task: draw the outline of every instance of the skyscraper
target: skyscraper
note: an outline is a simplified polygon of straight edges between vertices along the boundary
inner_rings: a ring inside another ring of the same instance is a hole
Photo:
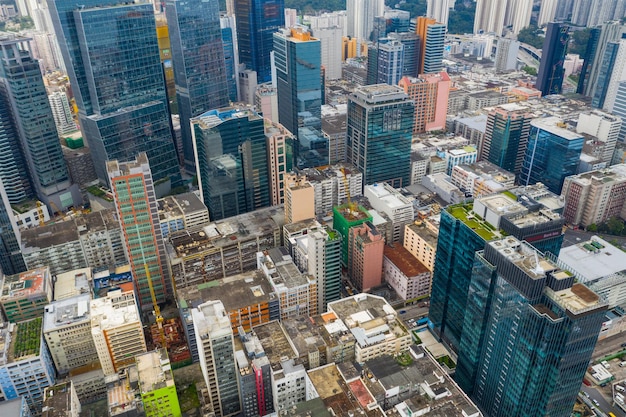
[[[608,44],[605,53],[605,59],[609,54],[612,65],[612,73],[606,75],[601,69],[598,79],[598,84],[600,83],[602,74],[607,76],[603,80],[606,86],[602,109],[608,112],[612,112],[614,106],[619,85],[619,83],[625,79],[626,75],[626,33],[623,33],[619,43],[612,48]],[[603,64],[607,61],[603,59]],[[614,54],[609,53],[613,50]]]
[[[77,126],[73,119],[70,108],[69,101],[65,92],[63,91],[56,91],[48,96],[57,131],[59,135],[65,135],[77,131]]]
[[[540,7],[537,24],[540,27],[546,24],[555,20],[555,15],[559,0],[543,0]]]
[[[507,8],[505,18],[505,24],[508,28],[510,26],[513,34],[517,35],[521,29],[528,27],[530,23],[533,6],[533,0],[507,0]]]
[[[577,167],[584,142],[583,135],[568,130],[560,126],[561,121],[555,117],[531,120],[531,127],[519,181],[523,185],[532,185],[540,182],[546,185],[549,190],[556,194],[560,194],[565,177],[576,174]]]
[[[152,282],[152,287],[158,303],[163,303],[171,290],[166,263],[164,242],[162,238],[157,207],[155,188],[147,155],[141,152],[134,161],[127,162],[111,161],[107,162],[107,170],[115,203],[118,218],[124,234],[126,250],[129,260],[140,307],[143,311],[152,309],[151,289],[148,280]]]
[[[197,152],[196,158],[197,176],[202,200],[209,210],[209,216],[213,221],[253,211],[270,205],[270,197],[266,138],[264,132],[264,122],[262,117],[248,109],[227,108],[218,110],[212,110],[192,119],[194,147]]]
[[[382,84],[397,85],[403,75],[404,57],[404,45],[398,41],[385,38],[378,40],[377,65],[377,78],[375,84]]]
[[[384,0],[347,0],[346,4],[347,18],[347,35],[356,38],[361,41],[367,41],[372,40],[371,37],[373,30],[375,17],[384,15]]]
[[[569,39],[569,26],[564,24],[551,22],[548,25],[542,51],[542,57],[537,77],[536,88],[542,92],[542,95],[559,94],[561,93],[564,76],[564,69],[563,65],[567,51],[567,46]]]
[[[448,21],[450,9],[454,6],[454,1],[448,0],[427,0],[427,7],[426,16],[433,19],[438,22],[446,26],[448,25]]]
[[[582,68],[577,92],[588,97],[594,97],[596,89],[598,85],[598,79],[601,71],[605,69],[601,63],[605,55],[607,46],[612,42],[619,42],[623,33],[626,31],[626,27],[619,22],[606,22],[599,27],[593,28],[591,30],[586,52],[585,61]]]
[[[0,168],[11,200],[28,197],[30,193],[24,177],[25,165],[15,165],[25,163],[29,178],[37,197],[47,204],[53,203],[61,209],[82,204],[82,198],[77,186],[71,184],[68,171],[64,161],[59,139],[38,62],[32,58],[28,50],[28,43],[30,39],[16,35],[0,33],[0,105],[5,111],[0,117],[0,138],[5,135],[7,155],[2,157],[7,160],[7,167]],[[7,136],[11,131],[19,139],[18,143]]]
[[[405,92],[415,103],[415,115],[413,129],[413,134],[423,133],[428,131],[437,130],[445,130],[446,123],[446,113],[451,81],[447,73],[443,71],[439,73],[427,74],[423,74],[416,78],[408,77],[403,77],[398,84],[403,88]]]
[[[420,38],[420,58],[418,70],[419,74],[440,72],[443,68],[443,53],[446,27],[444,24],[438,23],[435,20],[420,16],[417,20],[416,32]]]
[[[542,415],[566,417],[570,415],[597,340],[607,308],[607,302],[581,283],[574,283],[574,274],[556,266],[555,262],[526,243],[511,237],[486,243],[484,251],[477,252],[468,295],[468,305],[455,378],[460,385],[486,414],[492,417]]]
[[[258,83],[265,83],[271,81],[271,72],[270,53],[273,47],[273,33],[285,25],[284,0],[235,0],[235,7],[236,25],[239,59],[239,63],[244,64],[247,68],[256,72]]]
[[[477,0],[476,5],[476,9],[474,23],[474,34],[494,32],[498,36],[502,36],[504,25],[507,2],[506,0]]]
[[[395,187],[401,187],[410,184],[410,152],[414,115],[414,104],[400,87],[383,84],[360,87],[349,96],[347,126],[347,161],[356,166],[364,176],[364,184],[372,184],[378,182],[386,182]]]
[[[210,110],[225,107],[229,102],[224,53],[220,23],[219,6],[217,2],[204,2],[200,0],[166,0],[166,13],[170,36],[177,95],[177,101],[180,114],[180,118],[185,170],[189,173],[195,173],[195,158],[191,132],[190,119]]]
[[[530,123],[533,117],[529,112],[528,108],[513,103],[499,106],[490,110],[488,114],[487,124],[480,157],[481,160],[486,160],[506,170],[514,173],[520,175],[530,129]]]
[[[237,76],[238,58],[236,51],[236,46],[235,17],[231,15],[220,17],[220,22],[222,37],[222,41],[224,49],[224,55],[226,75],[226,82],[228,90],[228,96],[231,102],[238,102]]]
[[[322,75],[321,64],[321,44],[319,40],[311,36],[307,29],[301,26],[289,29],[284,29],[274,34],[274,52],[276,68],[276,77],[279,117],[280,123],[298,138],[296,153],[298,167],[310,167],[326,165],[328,160],[327,140],[321,134]]]
[[[98,178],[103,182],[109,181],[106,166],[106,160],[130,160],[142,151],[147,153],[155,181],[171,180],[173,186],[180,183],[180,172],[170,126],[171,124],[162,66],[160,60],[154,12],[151,4],[120,4],[119,0],[88,0],[79,4],[58,0],[53,0],[49,5],[56,34],[59,39],[64,60],[68,65],[68,73],[79,112],[79,123],[84,136],[88,141]]]
[[[616,62],[616,58],[618,54],[620,43],[618,42],[610,42],[605,46],[604,54],[601,59],[601,64],[598,75],[595,91],[592,100],[592,107],[597,108],[603,108],[604,106]]]
[[[241,405],[239,397],[240,391],[235,356],[233,333],[229,317],[222,302],[218,300],[205,302],[192,310],[192,316],[201,368],[208,391],[209,400],[216,416],[223,417],[233,415],[240,411]]]
[[[3,181],[0,177],[0,272],[9,275],[13,275],[23,272],[27,270],[21,251],[19,239],[19,232],[13,214],[12,209],[3,186]]]

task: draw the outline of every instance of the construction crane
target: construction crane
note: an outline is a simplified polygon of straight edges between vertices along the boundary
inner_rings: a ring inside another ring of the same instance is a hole
[[[161,346],[159,347],[166,348],[166,340],[163,328],[164,317],[161,314],[160,308],[158,305],[154,289],[152,282],[151,275],[147,263],[144,263],[144,267],[153,305],[153,311],[155,316],[157,327],[158,327]]]
[[[44,217],[44,213],[42,208],[43,204],[39,201],[36,202],[38,217],[39,226],[43,226],[45,224]]]

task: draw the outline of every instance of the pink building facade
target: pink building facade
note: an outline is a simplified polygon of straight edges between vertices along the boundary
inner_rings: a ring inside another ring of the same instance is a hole
[[[348,275],[353,285],[359,290],[364,292],[382,284],[382,272],[385,241],[383,236],[369,221],[358,226],[352,227],[349,232],[349,244],[348,251],[349,255],[348,270]]]
[[[442,72],[431,74],[421,74],[417,78],[411,77],[403,77],[398,84],[415,103],[415,120],[413,130],[413,135],[435,130],[445,130],[446,122],[446,117],[451,80],[447,73],[443,71]]]

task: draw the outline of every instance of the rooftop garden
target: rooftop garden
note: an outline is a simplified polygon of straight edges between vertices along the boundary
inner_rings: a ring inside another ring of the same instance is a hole
[[[41,338],[42,318],[37,318],[26,322],[22,322],[16,325],[15,338],[13,349],[13,355],[15,359],[30,355],[38,355],[39,353]]]
[[[472,203],[462,204],[449,207],[449,212],[452,216],[461,221],[470,228],[482,238],[487,241],[491,241],[497,237],[497,235],[494,227],[487,222],[482,220],[480,217],[471,213],[472,207]]]

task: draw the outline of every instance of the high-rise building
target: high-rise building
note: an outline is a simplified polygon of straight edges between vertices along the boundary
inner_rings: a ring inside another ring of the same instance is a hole
[[[306,117],[318,118],[316,128],[321,128],[321,106],[322,102],[321,73],[321,44],[319,39],[312,37],[305,27],[297,27],[290,29],[285,29],[274,34],[274,50],[276,66],[279,118],[280,123],[295,135],[299,136],[299,128],[301,124],[302,113],[310,113]]]
[[[30,39],[17,35],[1,33],[0,38],[0,104],[8,114],[3,114],[2,118],[11,117],[13,121],[12,130],[17,137],[19,145],[7,138],[9,145],[7,149],[10,155],[7,162],[18,163],[17,146],[22,154],[21,162],[26,163],[16,168],[28,172],[29,180],[37,197],[48,205],[52,202],[61,209],[82,204],[82,198],[77,186],[71,184],[68,171],[64,161],[57,131],[38,63],[27,50]],[[6,185],[11,195],[18,177],[12,172],[13,182],[8,176]],[[21,194],[25,196],[26,188]],[[0,137],[4,132],[0,131]]]
[[[69,65],[67,69],[78,111],[78,117],[82,132],[87,139],[98,178],[105,183],[109,180],[106,168],[106,160],[128,160],[145,151],[151,162],[152,175],[155,181],[171,180],[173,187],[181,182],[180,172],[173,140],[166,88],[159,50],[154,12],[151,3],[121,5],[118,0],[91,0],[78,4],[55,0],[49,4],[55,31],[59,40],[64,61]]]
[[[522,164],[527,145],[530,128],[530,123],[533,117],[528,108],[514,103],[499,106],[491,109],[488,114],[486,129],[481,151],[480,159],[488,161],[496,165],[517,175],[521,174]]]
[[[8,322],[15,323],[42,317],[45,306],[51,302],[53,293],[52,280],[49,268],[43,267],[12,275],[5,275],[2,280],[0,290],[0,305],[2,309],[3,316]]]
[[[417,78],[409,77],[404,77],[399,81],[399,86],[403,88],[405,92],[415,103],[415,110],[414,123],[412,133],[414,135],[434,130],[445,130],[446,122],[447,104],[451,83],[450,78],[447,73],[443,72],[430,74],[421,74]]]
[[[58,135],[61,136],[77,131],[76,123],[73,120],[68,99],[66,93],[62,91],[56,91],[48,96],[55,124],[57,128]]]
[[[362,42],[371,40],[371,36],[374,28],[374,20],[376,16],[382,16],[384,12],[384,0],[348,0],[346,4],[347,18],[347,35],[356,38]]]
[[[236,25],[239,59],[239,64],[245,64],[246,68],[256,72],[258,82],[263,84],[272,80],[270,54],[273,47],[273,34],[285,25],[284,0],[235,0],[235,7]]]
[[[140,392],[146,417],[157,417],[165,415],[173,417],[181,417],[181,412],[169,358],[166,349],[162,348],[157,350],[140,354],[135,357]]]
[[[190,119],[210,110],[225,107],[229,102],[224,53],[218,3],[198,0],[185,1],[177,0],[166,0],[166,13],[170,36],[177,93],[177,101],[180,118],[185,170],[189,173],[195,173],[195,161]]]
[[[243,344],[243,350],[236,350],[235,355],[239,372],[238,374],[239,384],[241,390],[242,408],[243,416],[248,417],[263,416],[273,412],[274,410],[271,375],[272,371],[271,363],[264,350],[258,337],[255,334],[250,333],[246,334],[240,334]]]
[[[572,4],[571,13],[571,23],[580,26],[587,26],[587,22],[589,18],[590,11],[593,0],[573,0]]]
[[[427,0],[427,7],[426,16],[433,19],[437,22],[442,24],[446,26],[448,25],[448,21],[450,9],[454,7],[455,0]]]
[[[432,19],[421,16],[417,18],[416,32],[420,38],[420,54],[421,58],[419,62],[418,73],[420,74],[437,73],[443,70],[443,54],[446,29],[446,25],[439,23]]]
[[[570,28],[567,24],[551,22],[548,25],[542,51],[542,57],[537,77],[536,88],[541,91],[543,96],[553,94],[560,94],[562,90],[562,86],[564,77],[564,68],[563,66],[567,49]]]
[[[560,194],[564,179],[568,176],[576,174],[577,169],[584,142],[583,136],[558,125],[562,122],[556,117],[532,119],[530,132],[519,179],[519,183],[523,185],[532,185],[540,182],[546,185],[549,190],[556,194]]]
[[[559,0],[543,0],[541,3],[538,18],[537,25],[540,27],[545,25],[550,22],[554,21]]]
[[[393,33],[407,33],[410,29],[410,12],[397,9],[387,9],[382,15],[374,17],[374,25],[371,38],[374,43],[381,38],[387,37],[388,34]]]
[[[607,73],[601,69],[598,78],[598,84],[597,89],[601,86],[600,82],[604,88],[604,100],[601,109],[612,113],[618,91],[619,83],[626,78],[626,33],[623,33],[621,38],[618,43],[611,43],[606,46],[605,54],[601,63],[611,67],[612,73]],[[594,100],[591,104],[600,104]]]
[[[372,221],[372,217],[366,209],[353,203],[343,205],[334,207],[333,208],[333,229],[338,231],[342,237],[342,265],[346,267],[348,266],[349,258],[349,232],[351,228]]]
[[[592,28],[590,32],[590,37],[588,42],[585,56],[583,57],[585,61],[582,66],[577,92],[588,97],[594,97],[597,86],[600,73],[606,69],[601,63],[605,55],[607,46],[612,42],[619,42],[624,31],[626,31],[626,27],[619,22],[607,22],[598,27]]]
[[[271,197],[271,206],[285,203],[285,185],[284,176],[293,169],[293,155],[294,137],[290,132],[277,122],[270,121],[264,114],[265,134],[267,142],[268,160],[268,171],[269,185]]]
[[[624,142],[626,137],[626,81],[621,81],[618,86],[612,113],[622,119],[622,123],[620,131],[618,135],[618,142]]]
[[[224,417],[236,414],[241,410],[239,382],[237,376],[238,371],[235,360],[235,354],[233,334],[229,317],[221,301],[208,301],[191,310],[200,360],[200,364],[208,392],[209,401],[216,416]]]
[[[364,195],[368,200],[373,209],[377,210],[379,213],[383,213],[388,217],[390,233],[387,234],[387,244],[392,244],[404,241],[404,230],[406,225],[413,222],[414,216],[413,201],[403,195],[397,190],[385,183],[379,184],[374,184],[364,186]]]
[[[125,241],[126,252],[130,263],[139,305],[142,310],[151,310],[153,306],[152,291],[158,303],[163,303],[171,292],[171,288],[165,256],[165,249],[160,227],[154,182],[151,172],[151,166],[145,153],[140,153],[134,161],[127,162],[111,161],[107,162],[107,170],[116,208],[118,219],[122,228]]]
[[[476,9],[474,21],[474,34],[494,32],[497,36],[502,36],[503,32],[507,5],[507,1],[499,0],[477,0],[476,5]]]
[[[231,15],[220,17],[220,22],[223,46],[224,48],[224,56],[226,76],[226,82],[228,90],[228,97],[231,102],[238,102],[237,73],[237,69],[239,65],[237,51],[236,47],[237,43],[236,38],[235,21],[235,17]]]
[[[122,369],[135,363],[135,356],[147,351],[143,328],[137,305],[133,291],[122,292],[122,290],[115,290],[109,292],[103,297],[92,300],[90,304],[91,322],[91,332],[100,364],[105,375],[114,375]]]
[[[623,123],[621,118],[598,110],[593,110],[595,111],[580,113],[576,129],[577,133],[587,134],[593,136],[599,142],[603,144],[602,151],[598,156],[601,162],[605,162],[608,167],[611,163],[613,155],[621,127]]]
[[[511,237],[486,243],[484,251],[477,252],[471,277],[465,321],[455,378],[463,390],[469,393],[480,408],[489,416],[523,416],[532,415],[569,416],[593,352],[607,308],[607,302],[581,283],[574,283],[574,274],[556,266],[555,262],[528,244]]]
[[[520,44],[518,41],[508,38],[498,38],[495,61],[495,65],[496,71],[501,72],[512,70],[516,69],[517,63],[517,57],[519,50]]]
[[[420,53],[421,44],[419,36],[415,33],[407,32],[392,32],[387,35],[388,38],[395,42],[400,42],[404,48],[402,71],[402,75],[414,77],[418,76],[419,70],[419,64],[421,57]]]
[[[385,244],[385,238],[376,228],[371,222],[366,222],[350,228],[348,235],[348,277],[354,286],[361,292],[366,292],[382,284],[383,255]]]
[[[531,19],[533,4],[533,0],[508,0],[507,2],[505,17],[505,26],[510,27],[513,34],[517,36],[520,30],[529,26]]]
[[[328,80],[334,80],[341,79],[342,75],[341,59],[342,57],[342,43],[337,41],[339,40],[343,34],[342,28],[336,26],[330,27],[312,29],[312,36],[320,40],[321,44],[321,64],[325,70],[325,78]]]
[[[301,221],[315,218],[315,202],[314,204],[315,191],[313,187],[307,180],[306,176],[303,176],[291,173],[287,173],[284,178],[285,190],[285,224],[295,223]]]
[[[2,178],[0,178],[0,269],[1,273],[11,275],[26,271],[26,265],[21,250],[20,244],[19,231],[13,215],[12,209],[4,188]]]
[[[371,79],[371,84],[382,84],[397,85],[403,75],[405,51],[404,45],[399,41],[386,38],[378,39],[376,54],[372,57],[375,57],[375,65],[370,66],[368,61],[368,83]],[[375,74],[369,75],[370,68],[375,71]]]
[[[363,183],[368,184],[379,182],[386,182],[395,187],[401,187],[410,184],[410,152],[415,105],[400,87],[382,84],[360,87],[349,97],[347,127],[347,162],[357,167],[364,175]]]
[[[598,73],[597,82],[592,100],[592,107],[597,108],[604,108],[605,102],[608,94],[610,97],[609,88],[613,74],[620,46],[620,42],[609,42],[605,47],[604,54],[601,58],[601,66]],[[615,78],[616,80],[621,77],[621,73],[620,76]]]
[[[201,198],[209,210],[209,215],[212,221],[218,220],[253,211],[270,205],[267,146],[263,118],[253,111],[245,108],[226,108],[217,110],[212,110],[192,119],[192,131],[196,156],[197,175]]]

